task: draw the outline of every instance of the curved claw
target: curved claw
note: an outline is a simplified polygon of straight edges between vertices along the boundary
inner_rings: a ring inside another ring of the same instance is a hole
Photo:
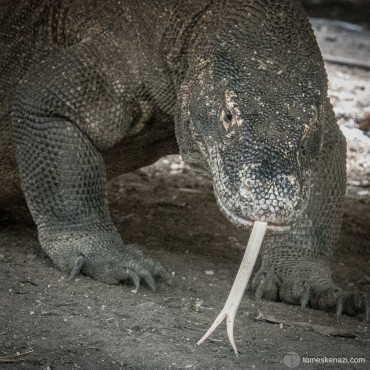
[[[259,271],[253,276],[252,283],[252,289],[255,290],[256,290],[257,285],[261,275],[263,274],[266,275],[266,272],[261,272],[261,270]]]
[[[310,294],[310,286],[308,282],[304,281],[302,285],[302,289],[300,301],[301,305],[301,309],[302,309],[306,308],[309,300]]]
[[[265,289],[266,283],[266,275],[267,274],[263,273],[258,278],[255,284],[253,285],[257,286],[255,289],[255,298],[256,300],[260,300],[262,297]],[[258,284],[257,282],[258,280]]]
[[[70,274],[68,279],[71,280],[73,280],[80,272],[83,265],[85,261],[85,258],[83,254],[80,254],[77,258],[75,262],[74,266]]]
[[[157,291],[156,290],[156,286],[154,278],[150,275],[152,274],[147,274],[149,275],[144,276],[144,279],[146,283],[153,292]]]
[[[143,270],[138,270],[138,271],[131,268],[125,268],[127,269],[123,272],[119,272],[117,278],[119,281],[124,280],[131,279],[133,282],[135,286],[135,291],[138,291],[139,287],[140,287],[141,279],[145,279],[144,280],[151,290],[155,291],[156,289],[154,278],[152,276],[149,271]]]
[[[135,290],[137,291],[139,289],[140,285],[140,278],[133,270],[129,269],[126,270],[128,271],[126,271],[129,278],[131,278],[135,286]]]

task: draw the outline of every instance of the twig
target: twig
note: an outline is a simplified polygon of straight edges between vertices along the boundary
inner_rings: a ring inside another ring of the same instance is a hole
[[[24,360],[29,354],[33,352],[33,350],[32,350],[19,354],[8,356],[0,357],[0,362],[4,362],[2,363],[9,362],[16,362]]]
[[[302,328],[305,330],[309,330],[314,331],[322,335],[327,336],[336,336],[350,338],[356,338],[356,334],[351,332],[346,331],[341,329],[337,329],[332,327],[314,324],[306,322],[288,321],[289,320],[278,319],[273,316],[264,316],[262,315],[257,318],[259,320],[263,320],[269,323],[282,324],[291,327],[295,327]]]

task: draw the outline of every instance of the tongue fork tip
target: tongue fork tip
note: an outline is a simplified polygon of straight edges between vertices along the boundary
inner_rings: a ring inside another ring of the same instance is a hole
[[[238,355],[238,351],[234,341],[233,330],[236,313],[248,283],[264,238],[267,226],[267,222],[255,221],[253,227],[241,264],[228,297],[222,310],[206,333],[197,343],[198,346],[209,337],[209,336],[219,325],[226,317],[227,323],[227,332],[230,343],[236,355]]]

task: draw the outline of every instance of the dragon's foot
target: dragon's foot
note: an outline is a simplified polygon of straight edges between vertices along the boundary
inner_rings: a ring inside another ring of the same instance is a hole
[[[354,292],[346,292],[336,286],[332,280],[329,267],[319,262],[310,260],[300,261],[291,261],[291,263],[277,264],[269,264],[263,263],[260,270],[256,274],[253,279],[252,286],[256,299],[264,298],[275,301],[283,301],[292,304],[301,305],[302,308],[309,307],[334,312],[339,316],[343,313],[353,316],[361,313],[365,313],[366,320],[369,321],[370,313],[370,308],[369,297],[364,293],[356,291]]]
[[[124,244],[119,234],[114,230],[88,230],[90,231],[66,232],[48,232],[40,233],[40,240],[42,245],[59,269],[70,274],[70,278],[74,278],[80,272],[97,280],[110,284],[117,284],[123,281],[132,280],[137,288],[138,288],[142,279],[152,290],[156,290],[155,278],[161,278],[167,282],[170,282],[170,277],[160,263],[152,259],[148,256],[136,245],[128,245]]]

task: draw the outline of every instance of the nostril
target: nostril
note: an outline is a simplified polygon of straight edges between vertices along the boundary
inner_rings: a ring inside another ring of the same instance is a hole
[[[252,187],[249,180],[246,180],[242,182],[240,189],[240,194],[246,201],[246,199],[252,201],[253,197],[253,194]]]

